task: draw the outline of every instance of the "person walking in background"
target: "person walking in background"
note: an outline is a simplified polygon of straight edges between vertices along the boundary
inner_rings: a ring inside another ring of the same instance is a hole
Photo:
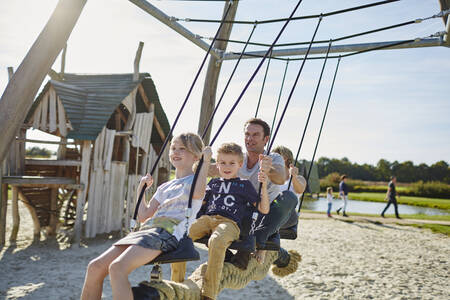
[[[338,216],[341,210],[343,211],[343,215],[344,217],[348,217],[348,215],[346,213],[347,204],[348,196],[348,186],[346,183],[346,175],[342,175],[341,178],[341,180],[339,184],[339,195],[343,201],[343,203],[341,207],[337,209],[337,212]]]
[[[333,197],[333,191],[332,187],[327,187],[327,200],[328,204],[327,215],[328,217],[332,217],[331,214],[332,205]]]
[[[396,177],[392,175],[391,180],[388,185],[388,190],[386,195],[386,199],[388,202],[386,206],[382,212],[381,215],[384,219],[385,216],[384,215],[391,203],[394,205],[396,218],[400,219],[398,212],[398,207],[396,197],[397,196],[396,191],[395,185],[396,183]]]

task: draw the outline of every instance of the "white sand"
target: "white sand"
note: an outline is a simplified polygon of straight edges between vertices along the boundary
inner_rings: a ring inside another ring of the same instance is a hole
[[[334,219],[323,219],[319,220],[300,220],[300,237],[294,241],[282,241],[283,248],[297,250],[303,258],[298,271],[284,278],[279,278],[270,273],[264,280],[253,282],[241,290],[225,290],[220,294],[219,299],[387,299],[450,299],[450,239],[446,236],[415,228],[395,225],[381,225],[359,222],[349,223]],[[7,245],[0,253],[0,299],[78,299],[84,278],[84,274],[87,263],[110,246],[114,240],[103,237],[88,241],[86,247],[63,249],[65,244],[54,241],[44,242],[39,245],[30,245],[32,234],[32,224],[25,209],[21,206],[21,225],[17,247]],[[134,271],[130,277],[132,285],[149,278],[150,267],[146,266]],[[111,289],[107,278],[104,285],[104,299],[111,299]],[[200,262],[188,264],[188,273],[192,272]],[[201,247],[202,263],[207,257],[207,252]],[[164,266],[164,277],[169,278],[169,268]],[[11,224],[10,213],[6,223]]]

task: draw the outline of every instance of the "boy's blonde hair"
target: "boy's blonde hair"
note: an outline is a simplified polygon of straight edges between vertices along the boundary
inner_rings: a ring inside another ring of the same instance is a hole
[[[239,157],[239,161],[242,162],[244,157],[243,154],[241,146],[235,143],[224,143],[219,147],[217,151],[217,155],[222,154],[231,154],[236,155]]]
[[[289,164],[293,164],[294,159],[293,154],[290,149],[284,146],[277,146],[277,147],[272,150],[272,151],[281,155],[285,161],[285,166],[288,167],[291,165]]]
[[[333,187],[327,187],[327,193],[330,194],[331,194],[332,188]]]
[[[203,147],[204,149],[204,144],[201,138],[197,134],[188,132],[189,133],[182,133],[175,137],[173,140],[180,140],[185,147],[190,152],[198,159],[200,159],[202,155]]]

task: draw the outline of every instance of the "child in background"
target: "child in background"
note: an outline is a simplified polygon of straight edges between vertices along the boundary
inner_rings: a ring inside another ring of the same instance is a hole
[[[332,187],[327,187],[327,200],[328,204],[327,215],[329,217],[333,217],[331,216],[331,212],[333,197],[333,191]]]
[[[205,214],[195,221],[189,231],[189,235],[194,241],[210,234],[208,245],[208,260],[207,269],[203,278],[202,293],[202,299],[216,299],[218,291],[226,250],[233,241],[238,239],[240,234],[240,224],[245,212],[247,203],[256,206],[258,195],[250,181],[238,178],[237,174],[243,163],[243,153],[241,147],[234,143],[227,143],[221,145],[218,150],[216,166],[221,177],[212,179],[208,184],[204,201],[206,208]],[[268,176],[264,172],[260,171],[258,175],[258,180],[262,183],[261,196],[261,200],[257,208],[262,214],[267,214],[270,208],[267,187]],[[179,282],[184,280],[185,270],[185,263],[177,263],[172,265],[172,279]]]
[[[198,135],[191,133],[184,133],[174,138],[170,146],[169,158],[171,163],[175,168],[175,179],[160,185],[149,203],[142,201],[138,211],[138,220],[144,223],[140,230],[129,234],[120,240],[98,257],[89,263],[81,296],[81,300],[94,299],[101,299],[104,278],[109,274],[114,299],[127,300],[132,300],[133,296],[128,276],[133,270],[151,261],[163,252],[171,251],[176,249],[179,241],[184,234],[186,226],[185,210],[188,206],[189,195],[194,175],[193,170],[194,163],[200,159],[203,150],[204,162],[193,194],[192,211],[194,217],[200,209],[206,186],[206,176],[212,153],[210,147],[204,147],[202,140]],[[154,181],[148,173],[141,180],[137,193],[139,195],[145,182],[149,188]],[[190,218],[190,222],[195,218]]]

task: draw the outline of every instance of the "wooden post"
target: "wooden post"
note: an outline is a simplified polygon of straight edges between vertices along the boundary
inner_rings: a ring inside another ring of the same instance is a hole
[[[142,41],[138,43],[140,44],[139,45],[136,54],[134,62],[134,68],[133,81],[138,81],[139,79],[139,66],[141,57],[144,44]]]
[[[19,196],[22,200],[25,206],[29,211],[30,215],[31,215],[34,227],[33,228],[33,242],[37,242],[40,241],[40,231],[41,229],[39,220],[36,211],[33,206],[29,205],[30,202],[24,194],[18,188],[18,192]]]
[[[78,19],[87,0],[60,0],[45,27],[28,52],[21,64],[8,84],[0,100],[0,130],[2,133],[0,140],[0,162],[5,158],[10,145],[13,140],[15,135],[22,124],[31,106],[35,96],[56,58],[61,51]]]
[[[10,237],[10,241],[11,243],[15,243],[16,241],[20,223],[20,218],[18,204],[18,189],[16,186],[12,186],[12,214],[13,224],[11,233]]]
[[[57,224],[59,219],[59,212],[57,208],[57,204],[58,188],[51,188],[50,199],[50,218],[49,222],[48,231],[47,232],[48,236],[52,236],[56,235]]]
[[[65,44],[65,45],[62,52],[61,59],[61,67],[59,76],[60,75],[63,79],[64,77],[65,70],[66,56],[67,48],[67,44]]]
[[[211,55],[209,62],[203,91],[198,128],[198,133],[201,135],[206,127],[214,109],[215,105],[217,86],[222,63],[215,57]],[[232,23],[225,23],[218,34],[218,38],[223,39],[229,39],[233,25]],[[227,20],[234,20],[236,13],[239,1],[234,1],[228,13]],[[222,50],[226,49],[228,42],[224,41],[215,41],[214,48]],[[211,125],[204,139],[204,144],[209,144],[211,129]],[[223,14],[225,14],[229,1],[226,1]]]
[[[85,202],[88,189],[89,177],[90,166],[91,148],[91,141],[83,141],[82,152],[82,165],[80,173],[80,184],[83,184],[84,186],[83,190],[78,190],[77,199],[77,204],[75,226],[74,228],[75,232],[75,243],[79,244],[81,237],[82,223],[83,219]]]
[[[6,225],[7,206],[8,196],[8,185],[2,183],[2,178],[3,174],[0,173],[0,248],[1,248],[5,245]],[[4,171],[2,170],[0,169],[0,171]]]

